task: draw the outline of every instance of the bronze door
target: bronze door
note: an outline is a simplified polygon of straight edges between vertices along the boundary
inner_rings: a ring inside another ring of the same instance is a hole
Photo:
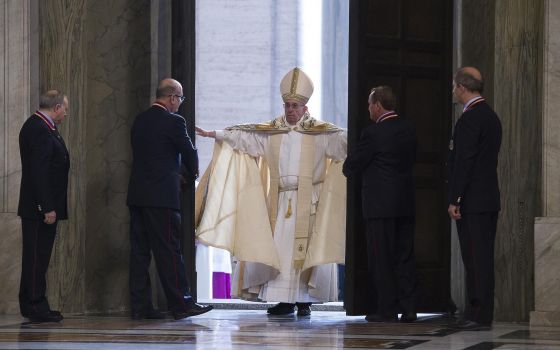
[[[413,120],[417,128],[418,146],[417,162],[415,166],[416,196],[416,229],[415,252],[419,281],[418,311],[446,311],[450,300],[449,260],[450,256],[450,224],[446,210],[445,162],[447,154],[451,123],[452,35],[452,0],[351,0],[350,7],[349,102],[348,126],[349,132],[349,151],[357,143],[362,129],[369,123],[367,107],[367,100],[371,87],[379,85],[389,85],[396,91],[398,103],[398,113],[404,117]],[[358,315],[375,311],[375,296],[368,293],[368,284],[366,247],[364,234],[365,228],[361,213],[360,181],[348,181],[348,199],[345,307],[349,315]]]

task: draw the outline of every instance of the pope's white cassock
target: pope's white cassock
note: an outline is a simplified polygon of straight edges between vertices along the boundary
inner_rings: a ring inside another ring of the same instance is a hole
[[[295,125],[289,125],[284,115],[264,124],[246,124],[216,132],[216,141],[212,163],[202,179],[197,192],[197,238],[206,244],[229,250],[237,260],[232,281],[232,295],[246,299],[292,303],[299,302],[320,302],[337,300],[338,288],[336,263],[344,263],[345,238],[346,184],[340,168],[347,152],[347,135],[345,130],[313,118],[307,112]]]

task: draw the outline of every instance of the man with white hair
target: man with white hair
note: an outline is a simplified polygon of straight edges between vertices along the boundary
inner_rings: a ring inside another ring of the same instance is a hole
[[[216,138],[214,158],[199,187],[197,195],[204,198],[204,208],[197,231],[198,239],[207,244],[230,250],[237,260],[232,283],[232,295],[251,300],[274,301],[280,303],[268,309],[268,314],[279,315],[293,314],[297,305],[297,316],[309,316],[311,303],[337,300],[337,274],[336,263],[344,263],[346,187],[340,164],[346,158],[347,132],[336,126],[311,117],[306,104],[313,93],[313,82],[300,68],[294,68],[282,79],[280,87],[284,104],[284,114],[266,123],[237,125],[223,130],[207,131],[197,127],[197,135]],[[197,206],[201,206],[203,200],[197,200]]]
[[[57,227],[59,221],[68,219],[67,197],[68,177],[70,162],[69,152],[57,127],[66,119],[69,106],[68,99],[63,93],[57,90],[49,90],[41,95],[39,109],[27,119],[20,130],[19,139],[22,173],[18,211],[22,224],[22,265],[19,295],[20,313],[34,323],[51,322],[59,322],[64,318],[59,311],[51,310],[46,293],[47,284],[46,275],[56,235]]]

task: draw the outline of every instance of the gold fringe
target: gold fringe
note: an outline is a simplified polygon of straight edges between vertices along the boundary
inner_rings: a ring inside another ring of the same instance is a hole
[[[287,210],[285,216],[285,218],[290,218],[292,214],[291,199],[290,197]]]

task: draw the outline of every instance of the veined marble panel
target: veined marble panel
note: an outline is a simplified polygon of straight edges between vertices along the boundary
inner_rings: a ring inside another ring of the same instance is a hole
[[[0,99],[0,109],[2,113],[0,120],[2,138],[3,142],[0,143],[0,212],[16,213],[19,196],[19,187],[21,175],[18,140],[19,131],[24,121],[30,114],[29,106],[30,92],[30,71],[29,67],[30,55],[30,24],[29,20],[30,12],[30,5],[28,1],[7,0],[0,4],[0,23],[3,23],[0,36],[0,47],[5,48],[0,56],[0,67],[5,67],[0,72],[0,81],[4,90]]]
[[[535,310],[531,314],[531,325],[560,325],[560,278],[557,272],[560,268],[560,183],[558,179],[560,175],[560,115],[559,111],[560,89],[560,62],[558,58],[560,54],[560,37],[558,33],[560,29],[560,2],[551,0],[544,0],[543,78],[543,158],[543,213],[546,217],[538,218],[535,223]]]
[[[18,298],[21,269],[21,251],[22,247],[21,238],[21,221],[14,213],[0,213],[0,225],[2,233],[2,242],[0,250],[0,277],[4,283],[0,283],[0,314],[19,314],[19,305]]]
[[[19,191],[21,175],[21,169],[18,140],[19,130],[24,122],[31,113],[30,106],[36,99],[37,77],[34,76],[37,57],[31,54],[36,52],[36,3],[29,0],[5,0],[0,3],[0,59],[0,229],[2,236],[2,243],[0,247],[0,278],[3,282],[0,286],[0,313],[19,313],[18,300],[18,293],[21,263],[21,225],[16,213],[19,199]]]
[[[535,266],[535,307],[530,319],[531,325],[560,325],[560,275],[557,270],[560,266],[560,217],[543,217],[535,219],[535,242],[534,246]]]
[[[150,41],[150,0],[87,0],[87,82],[88,98],[86,104],[88,129],[85,142],[87,146],[87,209],[85,213],[87,228],[85,259],[86,263],[86,307],[89,312],[111,312],[129,309],[128,275],[129,247],[129,216],[126,199],[131,160],[131,152],[129,140],[130,127],[136,114],[150,105],[151,60]]]
[[[495,13],[496,1],[480,0],[468,0],[464,1],[455,1],[461,5],[461,17],[459,21],[461,26],[460,51],[460,66],[473,66],[478,68],[484,77],[485,82],[484,97],[492,106],[494,93],[494,37],[488,33],[494,33],[495,29]]]
[[[540,311],[555,311],[560,312],[560,276],[557,267],[560,267],[560,217],[543,217],[535,219],[535,243],[534,247],[535,265],[535,310]]]
[[[545,206],[543,215],[556,217],[560,216],[560,181],[557,180],[560,176],[560,34],[560,2],[553,0],[545,0],[544,55],[543,80],[543,111],[544,119],[543,123],[544,141],[544,158],[543,177],[544,181],[543,192],[545,199]]]
[[[59,129],[69,150],[70,156],[70,166],[68,196],[69,220],[60,222],[48,272],[48,286],[47,291],[51,307],[67,312],[83,312],[84,299],[85,241],[85,151],[86,115],[85,102],[87,94],[85,80],[86,76],[85,53],[85,0],[53,0],[39,2],[40,34],[39,56],[40,60],[40,83],[42,91],[55,88],[61,90],[69,97],[69,115]]]
[[[541,52],[543,0],[496,0],[494,41],[494,108],[502,123],[502,145],[499,158],[498,171],[500,183],[502,210],[499,217],[495,251],[495,321],[529,321],[529,311],[533,309],[534,292],[533,283],[533,217],[541,215],[541,185],[542,125],[540,96],[541,92]]]

